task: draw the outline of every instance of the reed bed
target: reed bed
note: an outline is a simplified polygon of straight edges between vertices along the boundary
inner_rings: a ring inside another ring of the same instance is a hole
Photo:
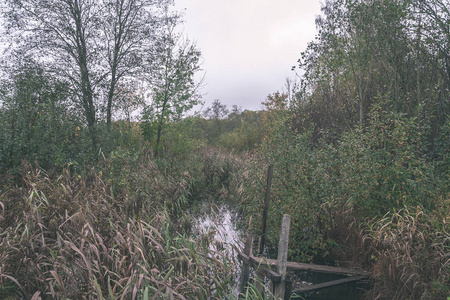
[[[214,244],[213,239],[196,239],[189,235],[188,228],[189,219],[181,212],[192,183],[187,174],[175,178],[163,173],[150,159],[125,159],[121,156],[114,161],[109,161],[98,171],[90,170],[73,175],[67,168],[58,177],[51,176],[39,168],[26,164],[22,165],[23,186],[3,190],[0,196],[0,299],[15,299],[220,299],[228,293],[233,277],[229,270],[229,264],[233,263],[226,253],[210,246]]]

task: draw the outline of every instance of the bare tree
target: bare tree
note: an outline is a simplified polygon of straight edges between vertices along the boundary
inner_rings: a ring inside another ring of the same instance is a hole
[[[159,28],[164,24],[164,15],[157,9],[162,6],[166,7],[170,4],[170,0],[104,0],[104,20],[103,31],[106,42],[106,56],[109,74],[109,78],[107,94],[106,119],[108,127],[111,123],[113,102],[115,97],[118,84],[125,76],[132,76],[142,73],[143,69],[146,64],[151,63],[148,58],[156,48],[155,44],[157,40],[157,36],[160,32]]]
[[[146,57],[151,55],[161,14],[161,8],[170,4],[172,0],[4,0],[7,8],[5,14],[8,32],[16,48],[11,57],[18,59],[23,56],[32,56],[56,76],[62,77],[71,83],[71,87],[77,103],[82,109],[92,137],[93,146],[97,149],[96,125],[98,121],[96,115],[102,104],[100,98],[106,88],[106,120],[109,126],[111,122],[113,102],[119,82],[126,76],[135,76],[146,61]]]

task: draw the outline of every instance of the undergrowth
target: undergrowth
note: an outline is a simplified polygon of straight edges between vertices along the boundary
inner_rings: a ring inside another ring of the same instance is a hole
[[[442,214],[437,211],[433,214],[428,214],[420,207],[412,209],[405,209],[385,215],[382,219],[374,221],[364,237],[369,242],[374,260],[373,271],[374,287],[369,294],[370,299],[446,299],[450,294],[450,232],[448,224],[449,218],[448,211]],[[446,210],[449,204],[447,199]]]
[[[229,273],[232,262],[225,252],[215,248],[213,239],[189,235],[190,219],[183,211],[194,181],[188,171],[173,175],[158,167],[149,155],[138,156],[117,152],[106,160],[104,166],[75,173],[67,169],[57,176],[51,176],[39,167],[24,163],[22,167],[23,186],[5,188],[0,195],[0,287],[0,298],[25,299],[166,299],[220,299],[228,293],[233,275]]]

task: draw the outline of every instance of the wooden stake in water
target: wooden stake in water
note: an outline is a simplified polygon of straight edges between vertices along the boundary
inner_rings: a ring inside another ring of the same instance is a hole
[[[240,289],[239,289],[242,294],[245,294],[245,290],[247,286],[249,279],[250,269],[249,271],[249,266],[247,263],[243,262],[240,280]],[[249,257],[253,254],[252,253],[253,235],[249,234],[246,241],[244,248],[243,253]]]
[[[258,248],[260,248],[257,250],[261,253],[263,252],[265,244],[266,230],[267,224],[268,212],[270,196],[271,185],[272,181],[273,169],[273,165],[269,165],[268,169],[267,184],[265,197],[264,202],[263,216],[262,225],[262,229],[261,242]]]
[[[283,216],[280,235],[279,241],[277,263],[277,272],[281,277],[281,282],[274,285],[274,299],[278,300],[279,299],[284,299],[285,293],[286,274],[287,266],[288,245],[289,239],[290,215],[284,214]]]

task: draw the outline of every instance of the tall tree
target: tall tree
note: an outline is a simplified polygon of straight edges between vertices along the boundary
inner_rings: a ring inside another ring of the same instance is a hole
[[[219,99],[215,99],[210,107],[207,108],[203,113],[205,117],[216,120],[219,120],[225,117],[229,114],[229,110],[228,110],[226,105],[221,103]],[[235,105],[233,105],[233,112],[238,112],[239,108]]]
[[[368,121],[368,115],[375,103],[381,102],[386,111],[405,113],[410,116],[417,116],[423,120],[434,115],[436,128],[445,123],[444,111],[448,108],[449,90],[448,86],[449,20],[449,0],[400,0],[372,1],[354,0],[350,1],[338,0],[328,0],[322,7],[323,14],[316,19],[318,34],[315,39],[302,54],[300,65],[304,70],[301,93],[297,93],[297,106],[301,115],[295,122],[298,129],[312,127],[315,133],[332,131],[336,134],[358,123],[364,126]]]
[[[429,38],[436,39],[435,47],[437,47],[439,57],[443,59],[443,66],[444,66],[447,78],[447,84],[450,84],[450,13],[450,0],[434,0],[430,1],[420,0],[416,0],[414,5],[419,8],[419,13],[423,13],[426,15],[430,25],[427,29],[426,32]]]
[[[196,81],[195,76],[197,72],[201,70],[200,65],[200,58],[201,54],[196,45],[188,40],[183,38],[181,34],[177,32],[178,16],[171,13],[166,8],[164,29],[163,33],[157,43],[158,47],[157,56],[152,59],[152,65],[147,77],[146,81],[150,89],[148,96],[148,103],[143,111],[144,129],[148,139],[156,130],[155,156],[160,153],[160,144],[163,133],[164,126],[169,122],[179,120],[190,110],[196,105],[201,103],[199,91],[202,81]]]
[[[100,16],[100,9],[96,1],[90,0],[66,0],[62,1],[44,0],[6,0],[9,10],[6,15],[9,24],[9,32],[13,38],[13,42],[17,45],[16,50],[12,55],[19,59],[23,56],[33,56],[37,61],[41,61],[51,71],[57,76],[61,76],[70,81],[73,93],[78,100],[77,102],[83,109],[85,119],[90,130],[94,148],[97,148],[96,123],[96,107],[94,95],[101,76],[95,66],[99,66],[100,55],[96,38],[99,32]]]
[[[229,110],[228,110],[226,105],[221,103],[219,99],[215,99],[212,104],[211,107],[207,108],[203,114],[204,114],[204,116],[209,118],[215,120],[216,126],[218,130],[218,136],[220,136],[222,132],[221,127],[221,122],[220,120],[227,116],[229,114]]]
[[[104,0],[104,21],[102,29],[106,42],[105,49],[107,60],[109,76],[109,82],[107,92],[106,121],[109,128],[111,123],[113,104],[117,92],[117,88],[122,79],[128,76],[134,76],[142,72],[145,65],[151,62],[148,59],[153,53],[157,39],[157,34],[164,18],[155,9],[157,6],[169,6],[170,0]]]

